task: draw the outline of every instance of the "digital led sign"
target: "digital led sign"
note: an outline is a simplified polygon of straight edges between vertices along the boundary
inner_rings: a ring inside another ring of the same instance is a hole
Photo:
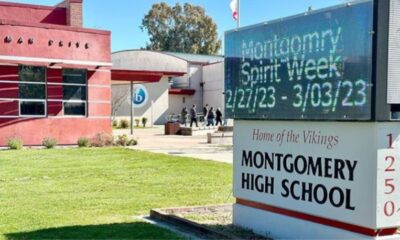
[[[311,120],[371,120],[372,64],[373,20],[373,5],[371,1],[356,4],[293,17],[272,22],[253,26],[227,32],[225,39],[225,109],[227,117],[236,119]]]

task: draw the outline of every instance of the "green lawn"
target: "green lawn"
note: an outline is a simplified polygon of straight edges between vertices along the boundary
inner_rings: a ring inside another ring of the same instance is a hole
[[[135,216],[148,214],[151,208],[227,203],[232,201],[231,192],[231,175],[232,169],[231,165],[185,158],[181,158],[117,148],[107,149],[79,149],[4,151],[0,152],[0,239],[149,239],[164,239],[179,238],[175,234],[137,220]]]

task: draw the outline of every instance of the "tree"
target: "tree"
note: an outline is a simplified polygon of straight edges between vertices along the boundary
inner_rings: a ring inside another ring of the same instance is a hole
[[[117,112],[121,107],[121,106],[129,100],[130,93],[130,89],[126,86],[122,87],[114,88],[112,91],[112,96],[113,94],[112,101],[112,120],[115,120]]]
[[[221,47],[221,42],[218,38],[217,27],[212,18],[206,15],[205,11],[202,7],[192,5],[186,2],[183,6],[178,3],[175,6],[171,7],[164,2],[153,5],[149,12],[143,17],[141,29],[142,31],[147,30],[150,40],[145,49],[160,51],[168,51],[199,54],[217,54]]]

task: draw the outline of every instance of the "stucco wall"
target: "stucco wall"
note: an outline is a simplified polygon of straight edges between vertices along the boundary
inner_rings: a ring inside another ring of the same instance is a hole
[[[10,137],[17,137],[22,139],[25,145],[41,145],[43,137],[52,137],[57,139],[58,143],[63,145],[76,144],[79,137],[92,137],[101,132],[112,133],[110,116],[111,108],[111,73],[108,68],[92,69],[92,67],[108,65],[110,61],[110,31],[105,31],[66,26],[61,26],[66,24],[66,9],[61,7],[50,7],[34,5],[0,2],[0,39],[0,63],[0,103],[0,146],[4,146]],[[41,65],[47,66],[46,81],[45,85],[46,93],[44,98],[46,113],[41,116],[25,116],[20,113],[19,104],[22,100],[19,95],[20,88],[19,77],[19,70],[17,64],[21,64],[34,66]],[[64,114],[63,103],[63,78],[60,66],[67,68],[88,68],[92,70],[87,72],[87,107],[86,116],[72,116]],[[80,4],[81,0],[70,0],[69,3]],[[81,13],[75,10],[75,14],[78,19]]]
[[[151,83],[143,84],[146,88],[149,95],[149,99],[144,106],[139,108],[135,107],[134,110],[134,117],[138,118],[147,117],[149,126],[152,122],[155,124],[164,124],[166,121],[166,116],[168,108],[168,101],[169,103],[168,94],[168,78],[164,77],[157,83]],[[120,119],[121,118],[129,119],[131,111],[130,109],[131,107],[129,99],[130,85],[126,84],[127,85],[112,85],[112,94],[114,99],[122,96],[120,95],[125,95],[125,100],[115,113],[116,118]]]
[[[16,26],[0,20],[0,38],[4,39],[8,36],[12,37],[12,42],[0,41],[0,57],[4,56],[21,57],[50,58],[57,62],[63,60],[73,60],[88,61],[111,62],[110,51],[110,32],[106,31],[102,31],[85,29],[81,29],[59,26],[49,29],[40,25],[34,26]],[[33,43],[28,42],[29,39],[33,39]],[[22,43],[17,42],[21,39]]]
[[[69,145],[77,143],[78,138],[83,137],[93,138],[97,133],[104,132],[111,133],[111,121],[110,117],[111,107],[110,103],[111,97],[110,80],[111,76],[110,71],[89,71],[87,75],[88,77],[87,116],[78,117],[70,116],[65,116],[63,112],[63,85],[53,85],[62,82],[62,74],[60,69],[47,69],[47,99],[47,117],[23,117],[19,116],[19,98],[18,67],[14,66],[0,66],[0,106],[0,146],[5,146],[9,138],[16,137],[23,140],[24,145],[41,145],[42,141],[45,137],[51,137],[57,139],[57,142],[62,145]]]
[[[169,107],[167,111],[168,115],[173,114],[180,114],[181,110],[185,107],[187,107],[189,111],[193,104],[197,105],[197,109],[200,113],[203,106],[203,90],[201,86],[201,83],[203,79],[203,65],[189,65],[189,74],[184,75],[183,77],[177,78],[180,84],[187,83],[187,88],[193,89],[197,92],[192,96],[186,95],[169,95]]]
[[[187,62],[178,58],[174,57],[158,52],[153,51],[137,50],[133,50],[131,51],[126,51],[116,52],[111,55],[111,57],[113,64],[113,69],[117,69],[139,71],[148,71],[152,72],[155,71],[160,72],[169,73],[183,73],[187,72],[188,67]]]
[[[189,111],[193,104],[196,104],[197,106],[197,110],[201,110],[201,106],[200,106],[194,101],[192,96],[178,95],[169,95],[169,103],[168,114],[179,115],[184,107],[187,107],[188,111]]]
[[[7,20],[30,23],[43,23],[48,24],[67,25],[67,13],[66,8],[58,7],[51,7],[35,5],[14,3],[4,2],[0,2],[0,19]]]
[[[223,96],[224,88],[224,62],[213,64],[212,65],[204,66],[203,71],[203,79],[204,83],[203,92],[203,105],[208,104],[213,107],[216,108],[220,107],[223,113],[224,111],[224,94]]]

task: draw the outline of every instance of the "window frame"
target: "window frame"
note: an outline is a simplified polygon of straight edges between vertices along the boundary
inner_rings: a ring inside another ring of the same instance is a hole
[[[33,98],[33,99],[20,98],[19,93],[17,98],[18,102],[18,117],[27,118],[46,118],[47,116],[48,108],[47,110],[48,105],[47,102],[48,98],[47,79],[48,75],[47,74],[47,67],[43,66],[37,66],[20,64],[18,66],[18,76],[20,77],[20,66],[37,67],[44,68],[44,81],[42,82],[26,81],[20,81],[20,79],[19,78],[17,82],[18,84],[18,89],[20,86],[20,84],[41,85],[45,86],[44,87],[44,98],[42,99],[37,99]],[[22,103],[24,103],[25,102],[40,102],[44,103],[44,114],[38,114],[34,115],[28,114],[22,114]]]
[[[43,100],[27,99],[18,99],[19,113],[19,117],[36,118],[43,118],[47,117],[47,99]],[[42,115],[37,114],[39,115],[22,114],[22,103],[26,103],[25,102],[29,103],[40,102],[44,104],[44,114]]]
[[[69,100],[65,101],[63,100],[62,102],[63,116],[67,116],[73,118],[87,118],[88,114],[87,115],[88,110],[88,106],[87,101],[73,100]],[[85,115],[66,115],[65,112],[65,104],[68,103],[82,103],[86,106],[84,108],[85,110]]]
[[[25,98],[21,98],[18,91],[18,96],[15,98],[3,98],[0,96],[0,101],[13,101],[17,102],[18,106],[18,112],[12,116],[0,115],[0,118],[41,118],[48,118],[49,106],[49,102],[61,102],[62,106],[62,117],[69,118],[89,118],[89,89],[88,70],[83,68],[61,68],[61,78],[64,74],[63,69],[69,69],[80,70],[84,72],[85,84],[81,83],[48,82],[48,70],[52,68],[44,66],[18,64],[17,66],[18,76],[20,76],[20,67],[38,67],[44,69],[44,81],[40,82],[36,81],[20,81],[20,77],[18,80],[5,80],[7,79],[0,80],[1,83],[13,83],[17,84],[19,90],[20,84],[33,85],[39,85],[44,86],[44,99],[32,98],[33,99]],[[64,86],[68,86],[85,87],[85,100],[74,99],[68,100],[63,100],[64,96],[60,99],[49,99],[48,92],[49,91],[48,87],[53,85]],[[31,102],[37,103],[38,102],[43,104],[44,108],[44,114],[22,114],[22,105],[25,103],[33,103]],[[71,115],[65,114],[65,103],[80,103],[84,104],[85,115]]]
[[[79,100],[75,99],[67,100],[64,99],[64,88],[63,89],[62,109],[63,115],[72,118],[87,118],[88,116],[88,91],[89,87],[88,80],[87,75],[88,77],[88,71],[87,69],[71,68],[63,68],[61,72],[61,73],[63,80],[63,82],[59,85],[64,86],[68,86],[85,87],[85,100]],[[85,83],[64,83],[64,74],[64,70],[80,70],[84,71]],[[83,115],[71,115],[65,114],[65,103],[83,103],[85,106],[85,114]]]

